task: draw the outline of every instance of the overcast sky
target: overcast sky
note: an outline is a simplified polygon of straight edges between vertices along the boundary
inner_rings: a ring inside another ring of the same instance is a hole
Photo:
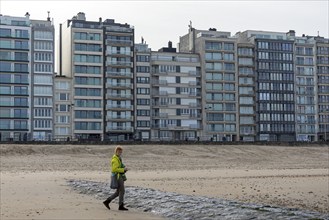
[[[215,28],[220,31],[227,31],[234,35],[237,31],[252,30],[257,30],[287,32],[294,29],[299,37],[303,34],[317,36],[319,31],[320,36],[329,37],[329,0],[303,0],[287,1],[279,0],[271,1],[267,0],[249,1],[244,0],[240,1],[233,0],[227,1],[218,0],[208,1],[135,1],[89,1],[85,0],[79,1],[62,0],[52,1],[41,0],[37,1],[21,0],[0,0],[0,12],[2,15],[19,16],[24,16],[26,12],[30,12],[30,19],[42,20],[47,18],[47,11],[50,11],[50,17],[54,19],[54,23],[56,28],[56,37],[58,37],[58,28],[60,23],[64,23],[68,19],[70,19],[79,12],[85,12],[87,20],[94,21],[98,21],[100,16],[104,20],[108,18],[113,19],[117,22],[122,23],[127,23],[135,27],[135,42],[140,43],[142,36],[153,50],[157,50],[162,47],[167,45],[168,41],[172,41],[174,46],[178,43],[179,37],[187,33],[189,23],[192,22],[192,26],[197,29],[206,30],[210,28]]]

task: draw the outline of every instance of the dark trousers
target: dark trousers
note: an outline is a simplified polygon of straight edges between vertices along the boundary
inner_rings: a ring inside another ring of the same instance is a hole
[[[118,189],[116,189],[115,193],[112,194],[107,200],[113,201],[112,200],[119,196],[119,205],[122,205],[123,204],[125,191],[124,182],[122,178],[120,177],[118,181]]]

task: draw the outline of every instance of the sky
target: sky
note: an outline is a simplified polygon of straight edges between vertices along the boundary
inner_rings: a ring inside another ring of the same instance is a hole
[[[4,15],[23,17],[28,11],[31,19],[41,20],[45,20],[50,10],[50,17],[53,19],[56,30],[56,38],[58,38],[59,28],[59,24],[65,22],[74,16],[79,12],[84,12],[88,21],[98,21],[100,16],[104,20],[108,18],[113,19],[119,23],[127,23],[135,27],[135,42],[140,44],[142,36],[152,50],[157,50],[168,45],[168,41],[172,41],[174,46],[176,46],[180,37],[186,34],[188,30],[188,26],[192,21],[192,26],[197,29],[204,30],[211,28],[215,28],[219,31],[231,32],[232,35],[240,31],[251,30],[257,30],[283,32],[287,32],[295,29],[297,37],[303,34],[314,36],[318,35],[329,38],[329,0],[262,0],[255,1],[239,0],[213,0],[209,1],[185,0],[176,1],[162,0],[153,1],[149,0],[143,1],[133,0],[129,1],[123,0],[103,0],[99,1],[75,0],[59,0],[55,1],[41,0],[36,1],[22,0],[0,0],[0,13]]]

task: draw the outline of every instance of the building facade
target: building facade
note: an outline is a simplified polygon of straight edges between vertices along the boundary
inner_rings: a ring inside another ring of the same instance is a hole
[[[29,117],[31,114],[31,65],[30,61],[31,53],[31,22],[28,15],[25,17],[0,16],[0,20],[1,24],[0,29],[1,54],[0,61],[0,107],[0,126],[1,140],[4,141],[12,140],[19,141],[28,139],[31,133],[31,118]]]
[[[73,122],[72,139],[104,140],[109,139],[114,141],[121,140],[128,140],[132,138],[134,133],[133,116],[133,60],[134,30],[130,25],[116,23],[111,19],[95,21],[87,21],[84,13],[80,12],[70,20],[69,19],[62,32],[62,60],[61,65],[63,74],[72,78],[72,118]]]
[[[53,86],[54,84],[55,48],[54,41],[55,43],[55,32],[54,27],[49,17],[45,21],[39,20],[31,20],[32,33],[31,38],[32,45],[31,52],[31,85],[33,85],[31,88],[31,122],[32,136],[33,140],[52,140],[54,135],[53,131],[54,121],[54,115],[53,111],[54,103],[54,90]]]
[[[27,12],[25,17],[0,16],[1,27],[0,28],[1,48],[0,83],[1,123],[0,132],[2,141],[9,140],[21,141],[28,140],[51,140],[53,137],[53,88],[54,66],[54,27],[49,17],[45,20],[31,20],[30,16]]]
[[[197,30],[190,25],[188,33],[179,39],[178,50],[170,43],[157,51],[152,51],[144,41],[138,44],[134,44],[134,28],[128,24],[117,23],[112,19],[88,21],[84,13],[80,12],[60,27],[59,74],[54,75],[55,51],[54,41],[55,31],[49,17],[45,20],[31,20],[28,13],[23,17],[0,16],[0,49],[0,141],[49,140],[109,140],[113,141],[136,140],[171,140],[244,141],[316,141],[329,140],[329,39],[318,36],[295,36],[295,32],[291,30],[286,33],[248,30],[232,36],[230,32],[217,31],[214,27],[207,30]]]
[[[229,32],[222,32],[211,29],[208,31],[197,30],[191,27],[188,34],[180,38],[179,48],[180,52],[196,53],[200,55],[201,68],[202,72],[201,72],[202,110],[204,120],[203,121],[203,129],[202,140],[229,141],[235,141],[239,140],[239,136],[238,132],[239,128],[237,112],[238,108],[238,76],[237,71],[238,67],[237,62],[237,39],[231,37]]]

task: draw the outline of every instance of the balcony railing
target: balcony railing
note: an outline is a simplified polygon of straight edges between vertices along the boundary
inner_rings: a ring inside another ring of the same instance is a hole
[[[110,87],[119,87],[128,88],[132,88],[132,84],[130,83],[119,83],[113,82],[109,82],[107,83],[106,84],[107,88]]]
[[[110,109],[121,109],[132,110],[133,106],[131,105],[123,105],[111,104],[111,105],[109,104],[105,106],[107,107],[105,108]]]
[[[106,74],[108,77],[127,77],[131,78],[132,77],[132,73],[130,72],[111,72],[107,71]]]
[[[126,98],[130,99],[132,98],[132,94],[124,94],[110,93],[111,94],[106,94],[106,98],[108,99],[113,98]]]
[[[131,121],[133,118],[133,116],[121,115],[110,115],[105,118],[108,120],[126,120]]]
[[[133,132],[133,127],[129,126],[107,126],[106,129],[107,132]]]

